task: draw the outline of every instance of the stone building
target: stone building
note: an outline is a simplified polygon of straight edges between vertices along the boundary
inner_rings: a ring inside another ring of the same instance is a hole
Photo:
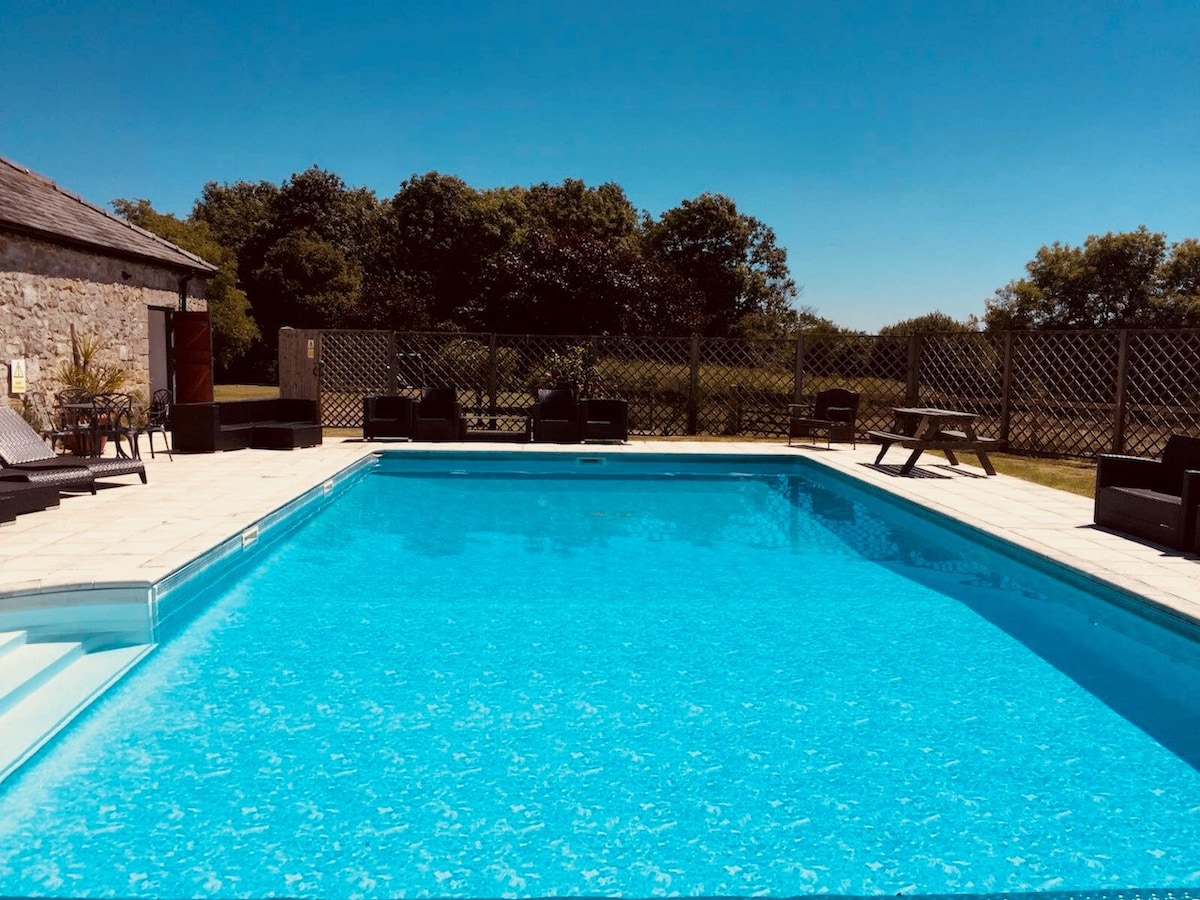
[[[217,269],[206,261],[66,191],[48,179],[0,157],[0,371],[9,403],[20,407],[21,395],[14,392],[13,368],[24,367],[27,392],[50,397],[61,388],[53,373],[72,357],[72,333],[93,339],[99,346],[99,362],[119,365],[126,373],[125,390],[149,397],[154,389],[170,388],[177,401],[212,399],[211,340],[203,286]]]

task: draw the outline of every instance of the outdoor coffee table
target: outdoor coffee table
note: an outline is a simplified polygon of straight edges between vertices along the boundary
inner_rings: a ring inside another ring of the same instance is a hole
[[[975,423],[979,417],[974,413],[934,408],[913,408],[899,407],[893,409],[896,421],[896,432],[872,431],[868,433],[872,440],[882,445],[874,464],[879,465],[890,447],[896,444],[911,450],[910,456],[900,469],[902,475],[910,474],[924,450],[939,450],[944,452],[949,463],[956,467],[959,463],[954,451],[975,453],[986,475],[996,475],[986,449],[999,443],[992,439],[977,437]]]
[[[462,414],[466,425],[466,439],[497,441],[525,442],[531,440],[531,420],[529,414],[496,414],[485,412],[469,412]]]

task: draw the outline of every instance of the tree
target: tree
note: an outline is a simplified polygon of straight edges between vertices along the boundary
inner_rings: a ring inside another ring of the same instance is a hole
[[[156,234],[218,267],[217,274],[206,282],[205,293],[212,327],[215,374],[223,378],[259,336],[259,329],[251,315],[247,297],[237,286],[237,259],[232,250],[215,240],[207,224],[201,221],[182,221],[172,215],[156,212],[147,199],[132,200],[118,199],[111,203],[117,213],[130,222]]]
[[[614,183],[606,183],[597,188],[588,188],[582,180],[566,179],[560,186],[543,183],[535,185],[524,192],[525,220],[526,227],[544,234],[567,237],[588,238],[606,242],[627,240],[635,237],[639,226],[639,215],[620,186]]]
[[[777,246],[774,231],[755,218],[739,213],[733,201],[719,194],[706,193],[664,213],[657,222],[646,224],[648,255],[670,266],[692,282],[702,298],[698,330],[707,335],[724,336],[734,333],[736,323],[747,315],[786,315],[799,291],[788,271],[786,250]]]
[[[413,330],[440,328],[532,331],[586,331],[633,334],[790,334],[809,326],[793,303],[798,292],[773,232],[756,219],[740,214],[730,199],[708,193],[665,213],[657,223],[634,208],[620,186],[609,182],[593,188],[578,180],[478,191],[456,177],[433,172],[409,177],[390,200],[379,204],[370,191],[348,188],[335,174],[314,167],[277,186],[265,182],[207,183],[192,216],[237,253],[237,271],[264,334],[251,353],[264,374],[274,362],[277,326],[368,327]]]
[[[1160,267],[1160,295],[1157,302],[1159,307],[1156,318],[1159,323],[1172,322],[1180,327],[1200,327],[1200,240],[1190,238],[1173,245],[1169,256]]]
[[[477,303],[483,266],[488,257],[508,245],[520,227],[523,214],[520,198],[505,189],[481,194],[456,177],[431,172],[407,179],[382,212],[378,239],[367,263],[364,317],[374,327],[424,329],[462,321],[464,311]]]
[[[224,185],[209,183],[192,211],[194,220],[206,223],[237,249],[239,284],[245,290],[262,333],[247,356],[250,377],[263,380],[272,376],[277,354],[279,326],[347,327],[359,318],[363,263],[377,239],[380,208],[371,190],[347,187],[339,176],[314,166],[277,186],[264,182],[241,182]]]
[[[698,303],[690,285],[675,278],[673,272],[645,259],[634,244],[583,234],[548,234],[532,230],[519,243],[490,259],[478,308],[473,310],[467,326],[494,331],[571,334],[690,334]]]
[[[850,330],[839,327],[831,320],[821,316],[812,308],[806,306],[798,309],[792,307],[768,313],[753,313],[742,317],[735,326],[735,333],[738,337],[755,340],[778,339],[795,339],[801,334],[850,334]]]
[[[932,333],[970,333],[979,331],[978,319],[973,315],[963,322],[939,311],[930,313],[897,322],[879,329],[880,336],[899,336],[906,337],[911,334]]]
[[[250,243],[265,234],[272,220],[272,206],[280,191],[280,187],[265,181],[224,184],[209,182],[204,185],[200,199],[194,204],[190,219],[195,222],[205,224],[216,241],[229,249],[240,258]]]
[[[1081,248],[1058,243],[1042,247],[1026,267],[1028,277],[1011,281],[988,300],[984,321],[989,330],[1044,328],[1067,328],[1176,327],[1195,320],[1194,284],[1187,273],[1196,271],[1194,239],[1173,246],[1169,255],[1165,235],[1140,227],[1137,231],[1089,236]]]
[[[303,229],[298,229],[283,236],[272,245],[255,277],[258,293],[256,297],[264,329],[276,335],[280,327],[315,328],[342,327],[357,299],[361,282],[361,269],[339,247]]]
[[[306,171],[292,175],[271,198],[268,207],[269,219],[266,231],[273,243],[300,231],[339,250],[346,259],[360,265],[372,240],[381,210],[374,193],[366,188],[348,188],[339,176],[314,166]]]

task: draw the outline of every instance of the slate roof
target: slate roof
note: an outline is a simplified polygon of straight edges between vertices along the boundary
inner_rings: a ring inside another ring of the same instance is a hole
[[[107,255],[164,265],[169,268],[205,278],[217,272],[216,267],[197,256],[63,189],[48,179],[0,156],[0,230],[16,231],[45,240]]]

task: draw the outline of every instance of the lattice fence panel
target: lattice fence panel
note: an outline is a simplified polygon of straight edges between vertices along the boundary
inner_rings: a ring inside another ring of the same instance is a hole
[[[396,335],[397,388],[399,393],[418,396],[423,387],[456,387],[460,403],[465,411],[488,410],[490,400],[491,336],[486,334],[401,332]]]
[[[1171,433],[1200,434],[1200,333],[1192,331],[1146,331],[1130,332],[1126,381],[1124,451],[1133,455],[1158,456]]]
[[[538,388],[551,387],[559,377],[586,377],[593,366],[595,352],[592,338],[585,336],[559,335],[508,335],[498,337],[498,347],[508,351],[509,358],[502,381],[505,391],[516,391],[522,393],[524,399],[529,399]]]
[[[495,336],[475,334],[323,331],[320,394],[326,426],[360,426],[362,397],[369,393],[416,392],[424,386],[455,385],[464,408],[502,415],[527,413],[537,391],[568,371],[595,396],[621,396],[629,401],[632,434],[685,435],[693,402],[698,434],[785,435],[787,405],[796,395],[804,403],[825,387],[846,387],[860,392],[859,431],[892,428],[892,407],[915,403],[970,410],[984,417],[983,432],[997,435],[1003,404],[1003,336],[984,334],[923,336],[915,397],[909,395],[909,339],[852,335],[804,335],[799,388],[794,383],[797,347],[794,341],[701,340],[694,374],[691,338],[580,336]],[[1013,451],[1088,457],[1112,449],[1117,415],[1121,332],[1019,332],[1012,336],[1008,439]],[[1170,433],[1200,434],[1200,331],[1129,331],[1123,427],[1124,451],[1140,455],[1157,455]]]
[[[786,435],[788,426],[788,406],[794,394],[796,345],[794,341],[754,341],[735,339],[706,339],[700,345],[698,381],[697,429],[700,434],[731,435]]]
[[[908,350],[907,338],[831,334],[827,335],[808,335],[804,336],[803,365],[799,402],[811,404],[817,392],[830,388],[843,387],[861,394],[856,427],[860,435],[870,430],[891,430],[893,426],[892,407],[905,405]]]
[[[651,337],[603,337],[596,339],[595,367],[596,379],[594,391],[599,395],[626,399],[629,404],[629,426],[631,435],[686,435],[690,374],[691,339],[685,338]]]
[[[1089,457],[1112,447],[1119,353],[1119,332],[1084,332],[1035,332],[1014,334],[1009,439],[1011,449],[1028,452]]]
[[[394,375],[392,364],[392,333],[384,331],[326,331],[321,334],[322,354],[320,374],[321,405],[323,424],[333,427],[359,427],[362,423],[362,398],[369,394],[382,394],[391,392]]]
[[[511,335],[498,337],[497,352],[498,382],[497,405],[508,412],[527,411],[536,397],[536,391],[540,388],[554,387],[560,382],[591,386],[595,380],[595,348],[593,339],[587,336],[555,335]]]
[[[921,340],[917,405],[974,412],[981,417],[977,425],[979,435],[997,437],[1001,430],[1004,347],[1004,337],[986,334],[934,334],[923,336]]]

